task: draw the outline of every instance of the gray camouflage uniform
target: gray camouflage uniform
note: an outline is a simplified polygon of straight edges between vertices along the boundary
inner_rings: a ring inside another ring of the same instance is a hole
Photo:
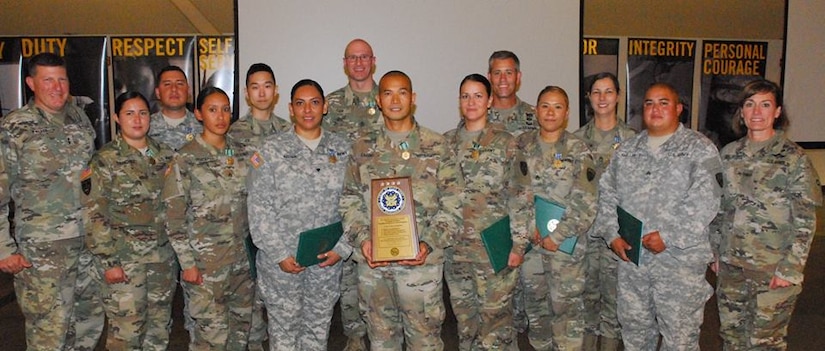
[[[524,307],[528,318],[529,328],[528,337],[532,346],[537,350],[581,350],[584,324],[583,297],[585,278],[585,268],[586,234],[595,217],[597,200],[596,195],[595,171],[591,153],[584,141],[566,131],[556,143],[548,144],[542,141],[538,131],[524,133],[516,138],[517,151],[513,164],[515,196],[510,206],[511,228],[518,235],[532,237],[536,231],[534,194],[566,207],[565,212],[556,229],[549,235],[555,243],[559,244],[569,237],[577,237],[577,243],[572,255],[560,251],[552,252],[536,247],[525,255],[525,261],[522,265]]]
[[[183,145],[192,140],[194,136],[202,133],[202,124],[196,118],[192,112],[187,110],[184,122],[175,127],[171,126],[165,121],[161,112],[156,112],[150,116],[150,129],[147,135],[157,141],[165,144],[177,152]]]
[[[444,134],[453,151],[466,185],[461,190],[463,197],[463,227],[453,240],[453,246],[446,251],[445,279],[450,289],[450,300],[458,322],[459,350],[513,350],[518,349],[513,325],[512,293],[518,278],[518,270],[506,269],[496,274],[491,266],[485,247],[480,238],[481,231],[508,215],[509,186],[511,173],[510,168],[515,151],[511,143],[513,138],[509,133],[496,129],[489,124],[476,135],[467,133],[463,125]],[[514,248],[510,251],[522,256],[528,242],[526,237],[513,235]]]
[[[601,234],[594,232],[595,226],[591,226],[588,236],[588,243],[585,257],[587,267],[584,296],[585,316],[585,333],[602,336],[612,339],[620,339],[620,328],[616,311],[617,280],[618,258],[606,244]],[[586,142],[593,155],[598,180],[607,167],[614,152],[622,142],[631,138],[636,135],[635,131],[621,121],[617,121],[617,125],[608,132],[603,132],[596,127],[594,118],[574,133]]]
[[[228,134],[235,140],[244,145],[258,150],[267,136],[285,131],[291,128],[290,123],[273,113],[271,113],[268,121],[263,122],[256,119],[249,112],[231,125]],[[259,295],[258,289],[256,287],[250,330],[249,342],[248,346],[251,351],[262,350],[264,341],[268,339],[267,332],[267,321],[263,318],[264,310],[263,302]],[[247,245],[252,256],[258,251],[252,244],[251,237],[247,239]]]
[[[61,115],[52,115],[38,108],[33,102],[5,116],[0,123],[0,152],[3,156],[7,180],[0,201],[0,217],[7,218],[10,198],[15,202],[15,237],[10,236],[8,224],[3,225],[0,235],[0,259],[19,253],[33,265],[14,275],[16,296],[26,320],[26,339],[29,350],[59,350],[65,348],[80,350],[90,350],[94,348],[102,332],[104,320],[103,307],[98,298],[99,286],[94,279],[91,256],[86,249],[83,240],[85,218],[82,206],[85,196],[83,187],[86,164],[93,154],[95,134],[88,118],[82,110],[71,101],[66,104]]]
[[[86,205],[90,220],[86,224],[86,243],[93,254],[101,276],[110,268],[121,267],[129,280],[124,283],[108,284],[101,278],[101,293],[109,323],[106,347],[110,350],[167,350],[171,323],[171,311],[178,270],[173,251],[163,226],[164,211],[160,197],[164,182],[164,173],[175,153],[167,146],[147,138],[148,150],[146,155],[126,143],[123,138],[119,136],[98,151],[89,163],[92,173],[91,179],[92,189]]]
[[[721,209],[712,227],[711,235],[714,251],[720,262],[717,292],[722,336],[726,350],[783,350],[787,348],[787,329],[798,295],[802,291],[803,272],[815,231],[816,206],[822,206],[822,191],[816,171],[802,149],[778,130],[772,139],[756,145],[746,137],[727,145],[721,152],[724,171],[724,184]],[[770,289],[769,284],[773,275],[793,283],[789,287]]]
[[[351,88],[349,84],[327,95],[325,99],[329,104],[328,111],[323,120],[323,129],[346,136],[348,140],[353,141],[357,139],[362,128],[378,128],[383,125],[383,119],[376,103],[378,90],[378,85],[373,81],[373,89],[365,96],[358,96]],[[343,268],[341,284],[341,295],[340,299],[341,315],[344,333],[349,338],[360,338],[366,334],[366,324],[362,317],[365,312],[360,310],[359,306],[357,284],[357,262],[353,258],[343,261]],[[360,250],[359,246],[356,250]]]
[[[197,324],[190,332],[190,350],[212,350],[216,349],[245,350],[249,332],[254,294],[254,286],[244,242],[249,233],[246,202],[247,196],[246,180],[252,155],[230,137],[226,137],[226,149],[218,150],[205,142],[199,134],[180,150],[173,163],[171,171],[167,173],[162,196],[167,208],[167,228],[169,237],[182,270],[197,266],[203,277],[203,285],[181,282],[185,292],[189,297],[188,311]],[[235,155],[227,155],[231,149]]]
[[[445,137],[416,123],[406,139],[411,157],[407,160],[402,159],[402,151],[387,136],[384,127],[371,130],[360,137],[354,144],[348,163],[340,206],[344,227],[344,235],[355,251],[353,257],[361,262],[357,265],[358,277],[358,289],[362,310],[366,311],[366,321],[372,350],[401,350],[405,343],[408,350],[442,350],[441,329],[445,314],[442,292],[444,249],[450,245],[461,225],[461,198],[459,191],[463,182]],[[396,264],[372,269],[365,263],[360,251],[361,243],[370,238],[370,181],[373,179],[410,176],[415,202],[417,228],[420,241],[427,243],[433,250],[421,266],[401,266]]]
[[[296,255],[300,232],[341,221],[338,206],[350,145],[343,137],[333,133],[324,132],[316,149],[311,151],[292,130],[267,138],[259,152],[262,165],[251,173],[249,203],[249,212],[251,235],[259,249],[257,257],[258,286],[269,314],[270,350],[326,350],[333,308],[339,296],[341,269],[340,262],[330,267],[311,266],[297,274],[282,272],[279,262]],[[340,240],[333,249],[343,260],[350,256],[352,249],[344,240]]]
[[[708,226],[719,208],[720,187],[716,177],[720,177],[721,166],[717,150],[710,140],[680,124],[674,134],[653,153],[650,148],[646,131],[622,143],[614,154],[606,172],[602,174],[599,190],[599,213],[596,220],[596,232],[603,234],[608,243],[619,237],[616,207],[620,206],[644,223],[644,233],[658,230],[667,249],[656,255],[643,248],[640,267],[628,262],[619,262],[618,289],[618,313],[625,350],[655,350],[661,333],[663,350],[698,350],[699,334],[705,303],[713,292],[705,278],[707,264],[712,258],[708,232]]]
[[[525,132],[539,129],[539,124],[536,115],[535,108],[531,105],[517,98],[516,105],[508,109],[502,110],[491,107],[488,111],[488,122],[501,126],[507,131],[516,136]]]

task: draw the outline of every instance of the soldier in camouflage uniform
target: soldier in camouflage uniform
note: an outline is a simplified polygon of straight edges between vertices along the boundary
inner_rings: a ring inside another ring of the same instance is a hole
[[[181,267],[184,292],[189,298],[188,311],[196,323],[190,332],[190,350],[246,350],[254,296],[254,286],[244,242],[249,234],[246,201],[247,194],[246,179],[254,157],[240,144],[225,135],[230,126],[231,109],[228,97],[221,89],[211,87],[202,90],[197,99],[196,117],[204,123],[204,131],[180,150],[167,174],[162,194],[167,210],[167,228],[169,237]]]
[[[514,247],[511,251],[509,268],[496,274],[492,267],[484,245],[480,237],[482,231],[508,214],[510,166],[514,151],[511,144],[512,136],[507,132],[493,128],[487,121],[486,113],[491,101],[491,89],[489,81],[483,75],[473,74],[463,78],[460,88],[459,100],[463,121],[458,128],[445,133],[445,137],[455,153],[465,184],[462,193],[464,197],[462,209],[464,227],[453,240],[453,247],[446,250],[445,279],[450,289],[450,300],[457,319],[460,350],[517,350],[516,336],[513,326],[512,294],[518,277],[518,267],[521,263],[528,241],[526,237],[513,236]]]
[[[376,59],[370,45],[362,39],[353,39],[346,47],[343,59],[344,70],[348,78],[347,85],[327,95],[326,99],[329,104],[329,111],[323,122],[324,129],[330,131],[344,135],[350,140],[355,140],[363,128],[371,129],[379,127],[384,123],[377,105],[377,96],[378,86],[373,79]]]
[[[370,45],[362,39],[353,39],[347,46],[344,53],[343,62],[344,70],[348,78],[349,84],[325,96],[330,108],[323,121],[324,130],[347,136],[347,140],[356,140],[362,129],[380,128],[383,122],[377,103],[378,86],[373,79],[376,58]],[[362,317],[365,311],[360,310],[358,298],[357,283],[357,262],[353,259],[344,260],[341,287],[340,307],[344,333],[348,340],[345,351],[367,350],[363,340],[366,333],[366,325]]]
[[[788,123],[783,107],[782,91],[776,84],[766,80],[757,80],[746,85],[743,90],[743,98],[740,103],[741,117],[736,127],[747,130],[747,136],[724,147],[721,153],[724,175],[724,184],[721,209],[712,226],[711,237],[718,266],[713,265],[718,275],[717,295],[721,326],[720,330],[725,350],[785,350],[787,346],[787,328],[798,296],[802,289],[803,272],[815,230],[815,208],[822,205],[822,192],[818,176],[810,160],[799,146],[788,139],[784,132]]]
[[[245,96],[250,108],[248,113],[233,123],[228,134],[237,141],[245,145],[252,146],[256,148],[261,146],[263,141],[267,136],[288,130],[290,126],[289,122],[274,114],[275,99],[278,95],[278,87],[272,69],[267,64],[257,63],[250,66],[246,75],[246,83]]]
[[[407,350],[442,350],[441,328],[445,315],[442,292],[444,249],[451,244],[461,225],[461,197],[458,192],[463,183],[449,147],[444,137],[416,123],[411,112],[415,99],[410,78],[400,71],[389,71],[379,82],[379,103],[385,123],[384,127],[371,130],[357,139],[348,162],[340,208],[343,217],[344,235],[352,247],[361,249],[354,255],[358,261],[358,288],[362,310],[366,311],[367,328],[372,350],[401,350],[405,344]],[[394,262],[376,262],[372,260],[372,246],[370,238],[370,190],[371,180],[390,177],[411,177],[419,239],[419,254],[413,259]]]
[[[521,75],[519,58],[511,51],[495,51],[488,60],[488,78],[492,84],[493,98],[491,107],[488,111],[488,120],[503,128],[515,136],[527,131],[540,129],[536,117],[536,112],[534,107],[518,98],[516,92],[520,85]]]
[[[166,66],[157,74],[155,93],[157,98],[160,102],[161,110],[151,115],[150,130],[148,136],[155,140],[163,143],[175,150],[179,150],[184,144],[194,139],[194,135],[201,134],[202,126],[191,111],[187,110],[186,106],[190,93],[190,87],[184,72],[179,66]]]
[[[69,100],[69,83],[64,59],[50,53],[43,53],[32,57],[28,65],[27,85],[34,93],[33,99],[25,106],[4,117],[0,126],[0,152],[3,156],[4,172],[7,180],[0,194],[0,217],[7,218],[10,198],[15,202],[15,228],[14,239],[10,234],[7,220],[0,228],[0,271],[14,274],[16,297],[26,320],[26,337],[28,350],[90,350],[94,348],[103,329],[104,313],[98,297],[99,287],[92,278],[93,273],[91,256],[85,248],[83,236],[85,218],[82,206],[89,189],[86,164],[94,152],[94,131],[88,118],[82,110]]]
[[[564,129],[569,115],[569,101],[565,90],[555,86],[548,86],[540,92],[537,102],[537,113],[541,129],[521,134],[515,139],[517,149],[513,167],[514,199],[511,203],[510,213],[513,231],[518,235],[531,237],[538,248],[525,254],[525,261],[522,267],[524,305],[529,327],[528,337],[532,346],[537,350],[581,350],[583,334],[583,296],[585,273],[586,232],[592,223],[596,212],[596,193],[595,172],[592,156],[585,142]],[[535,221],[534,194],[561,205],[567,208],[556,229],[542,240],[539,236]],[[578,238],[572,255],[558,250],[559,245],[570,236]]]
[[[114,120],[120,126],[121,134],[98,151],[90,162],[92,191],[86,206],[90,219],[86,226],[86,242],[95,257],[103,279],[101,293],[109,323],[106,346],[107,350],[167,350],[171,323],[171,311],[178,270],[173,251],[163,226],[163,209],[160,196],[164,181],[163,175],[174,154],[170,148],[147,137],[150,115],[148,101],[138,92],[126,92],[116,99]]]
[[[626,350],[655,350],[661,333],[662,350],[699,350],[699,334],[705,303],[713,292],[705,278],[707,264],[712,258],[708,232],[708,226],[718,210],[720,190],[716,177],[721,178],[718,152],[712,142],[700,134],[681,125],[678,118],[682,110],[676,89],[664,83],[656,83],[647,90],[644,101],[644,118],[647,129],[619,146],[600,180],[599,195],[599,210],[595,231],[603,234],[613,250],[624,262],[619,262],[618,277],[618,314],[623,342]],[[641,261],[639,267],[629,261],[625,252],[631,247],[618,234],[617,205],[643,222],[645,233],[642,240]]]
[[[618,258],[608,247],[601,234],[594,231],[595,226],[591,226],[588,236],[587,250],[585,257],[587,267],[584,296],[585,316],[584,350],[617,351],[621,344],[620,329],[616,312],[616,295]],[[606,168],[614,152],[621,142],[635,136],[636,132],[617,118],[617,108],[620,94],[618,79],[612,73],[603,72],[596,75],[590,85],[587,95],[593,115],[590,121],[574,133],[585,141],[593,154],[596,165],[597,181]]]
[[[349,257],[353,249],[341,239],[333,249],[318,255],[323,262],[308,267],[300,266],[295,257],[301,232],[340,221],[338,206],[350,144],[341,135],[322,131],[321,122],[327,108],[321,87],[315,81],[303,80],[294,85],[291,95],[290,113],[296,122],[293,130],[268,137],[259,152],[261,166],[251,174],[249,204],[250,227],[252,237],[260,250],[257,255],[258,283],[268,311],[271,338],[269,346],[272,351],[281,350],[326,350],[333,308],[340,294],[341,260]]]
[[[245,96],[250,108],[249,112],[231,125],[228,133],[233,139],[246,146],[257,149],[261,146],[266,137],[289,129],[290,123],[275,115],[273,111],[278,93],[278,87],[271,67],[262,63],[257,63],[250,66],[246,75],[246,83]],[[263,302],[259,296],[256,288],[256,295],[253,308],[252,323],[250,328],[249,347],[250,351],[262,350],[264,341],[268,339],[266,322],[263,318],[264,310]],[[257,250],[249,237],[246,243],[253,257]]]

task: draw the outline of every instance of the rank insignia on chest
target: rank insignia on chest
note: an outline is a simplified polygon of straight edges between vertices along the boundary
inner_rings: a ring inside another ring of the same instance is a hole
[[[519,164],[519,168],[523,176],[527,176],[528,172],[528,165],[526,161],[521,161]]]
[[[260,167],[264,162],[264,160],[257,151],[250,157],[250,164],[256,169]]]

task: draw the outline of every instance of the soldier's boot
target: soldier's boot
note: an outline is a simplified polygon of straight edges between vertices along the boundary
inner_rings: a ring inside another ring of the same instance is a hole
[[[356,336],[352,337],[348,337],[347,344],[343,351],[367,351],[363,336]]]
[[[620,339],[610,338],[602,336],[599,351],[617,351],[621,350],[622,342]]]
[[[583,337],[583,345],[582,350],[587,351],[598,351],[598,346],[599,336],[592,333],[586,333]]]

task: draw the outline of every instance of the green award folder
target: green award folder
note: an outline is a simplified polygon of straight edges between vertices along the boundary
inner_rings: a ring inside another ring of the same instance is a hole
[[[641,254],[643,230],[643,222],[638,219],[634,216],[626,211],[621,207],[617,205],[617,213],[619,228],[618,233],[631,247],[631,249],[626,251],[626,255],[632,262],[638,266],[641,260]]]
[[[252,240],[251,236],[247,236],[244,242],[245,248],[250,266],[250,272],[252,279],[256,279],[257,275],[256,262],[256,255],[258,251],[257,247]]]
[[[546,237],[551,233],[554,232],[565,212],[565,207],[552,201],[547,200],[537,195],[534,196],[536,226],[542,239]],[[559,244],[558,252],[559,251],[572,255],[577,243],[578,235],[567,237],[567,238]]]
[[[510,227],[510,217],[506,216],[485,229],[481,233],[481,238],[489,258],[491,264],[495,272],[499,272],[508,266],[508,261],[510,252],[513,246]]]
[[[319,263],[324,260],[318,259],[317,256],[330,250],[336,245],[343,233],[343,227],[341,221],[325,226],[305,231],[300,233],[298,247],[296,255],[296,261],[303,267],[308,267]]]

